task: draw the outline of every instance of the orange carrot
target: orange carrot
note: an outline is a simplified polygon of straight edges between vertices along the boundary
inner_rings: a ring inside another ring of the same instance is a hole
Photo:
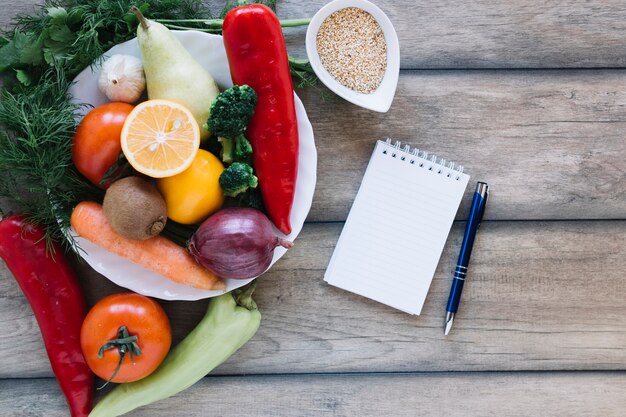
[[[146,240],[133,240],[125,238],[112,229],[105,216],[102,206],[98,203],[85,201],[78,204],[73,211],[71,217],[71,224],[78,235],[111,252],[143,267],[160,274],[177,283],[208,290],[223,289],[225,284],[214,274],[196,263],[186,250],[167,239],[158,235]]]

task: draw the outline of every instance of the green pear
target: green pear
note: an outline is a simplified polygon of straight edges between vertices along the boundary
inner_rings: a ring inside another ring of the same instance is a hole
[[[137,37],[142,57],[149,99],[164,99],[173,101],[183,105],[191,111],[200,127],[202,141],[209,137],[209,132],[201,127],[207,122],[212,103],[219,93],[218,86],[213,78],[193,57],[167,27],[159,23],[145,18],[137,7],[133,6],[130,10],[138,17],[140,24],[137,30]]]

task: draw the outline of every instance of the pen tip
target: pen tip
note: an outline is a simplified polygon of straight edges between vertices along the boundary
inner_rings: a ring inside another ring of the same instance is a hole
[[[452,327],[454,320],[454,313],[448,313],[446,317],[446,319],[444,331],[444,335],[448,335]]]

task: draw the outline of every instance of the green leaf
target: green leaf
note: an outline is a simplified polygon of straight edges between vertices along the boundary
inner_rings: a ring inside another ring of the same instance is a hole
[[[22,53],[26,48],[30,48],[34,35],[31,33],[26,34],[18,31],[15,31],[12,39],[0,49],[0,72],[4,71],[9,67],[15,66],[23,63],[22,58]]]
[[[124,15],[122,19],[127,23],[127,27],[128,31],[132,31],[134,29],[138,22],[136,17],[133,13],[129,12]]]
[[[9,42],[0,49],[0,72],[4,72],[8,68],[18,63],[19,61],[19,55],[16,49],[13,41]]]
[[[65,25],[61,26],[54,26],[50,28],[49,35],[51,39],[60,43],[64,43],[68,46],[76,40],[76,35]]]
[[[50,65],[64,65],[66,61],[74,57],[76,52],[74,49],[73,44],[76,39],[76,36],[67,26],[63,25],[61,26],[52,26],[48,29],[47,38],[43,40],[43,56],[46,62]]]
[[[64,44],[48,39],[44,44],[43,55],[45,62],[52,66],[60,66],[64,65],[66,60],[72,57],[71,48]]]
[[[29,75],[23,70],[16,70],[16,76],[17,80],[25,86],[29,86],[33,83]]]
[[[43,34],[35,39],[35,35],[32,34],[29,41],[26,42],[22,49],[20,53],[19,59],[21,64],[26,65],[40,65],[43,60]]]
[[[54,54],[49,50],[48,49],[44,49],[43,54],[44,59],[47,64],[51,66],[55,65],[56,63]]]
[[[80,7],[76,7],[69,10],[65,23],[66,25],[71,26],[79,23],[82,22],[85,15],[85,11],[81,8]]]
[[[68,15],[67,11],[61,7],[49,7],[47,9],[48,15],[51,19],[51,25],[63,25],[67,22]]]
[[[28,33],[18,32],[16,31],[14,35],[13,41],[16,49],[19,52],[24,49],[28,45],[32,38],[34,38],[34,34],[32,33]]]
[[[276,0],[270,0],[264,1],[258,0],[260,1],[254,1],[257,3],[263,4],[269,7],[275,12],[276,12]]]

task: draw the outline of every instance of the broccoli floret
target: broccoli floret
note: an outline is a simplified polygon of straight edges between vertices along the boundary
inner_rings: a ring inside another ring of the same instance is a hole
[[[252,146],[246,137],[242,133],[233,139],[219,137],[218,140],[222,145],[222,161],[226,163],[231,163],[234,161],[240,161],[249,162],[252,154]]]
[[[254,112],[257,102],[257,96],[254,90],[250,87],[246,85],[234,86],[220,93],[216,98],[211,106],[210,115],[207,121],[207,129],[219,137],[234,138],[243,132],[247,126]]]
[[[231,163],[234,160],[246,160],[252,152],[251,146],[243,134],[254,112],[257,102],[257,96],[254,90],[246,85],[241,86],[234,86],[220,93],[213,102],[205,128],[220,138],[223,146],[222,160],[227,163]]]
[[[258,184],[258,179],[253,173],[252,167],[246,163],[235,162],[226,168],[221,174],[219,178],[219,182],[223,190],[225,196],[234,197],[244,192],[250,188],[256,188]]]

